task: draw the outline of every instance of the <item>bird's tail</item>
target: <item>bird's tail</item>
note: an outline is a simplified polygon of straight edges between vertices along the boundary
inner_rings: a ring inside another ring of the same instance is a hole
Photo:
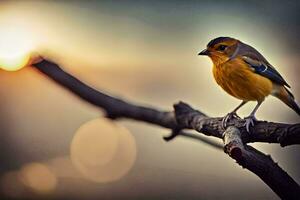
[[[278,98],[282,101],[288,106],[292,109],[299,115],[300,115],[300,108],[295,101],[293,94],[286,88],[284,86],[280,86],[278,89],[278,90],[274,96]]]

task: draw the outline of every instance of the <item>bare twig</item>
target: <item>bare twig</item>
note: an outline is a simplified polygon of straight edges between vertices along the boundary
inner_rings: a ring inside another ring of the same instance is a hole
[[[191,133],[192,132],[183,132],[183,130],[180,134],[180,136],[182,136],[200,141],[214,148],[221,150],[223,149],[223,145],[220,143],[222,142],[218,143],[214,141],[213,141],[204,135]]]
[[[146,122],[168,128],[172,130],[172,134],[164,139],[169,140],[174,139],[177,135],[181,135],[199,140],[198,138],[188,133],[183,133],[181,129],[193,129],[206,135],[224,139],[225,143],[224,151],[237,161],[240,165],[254,173],[259,177],[280,197],[286,199],[293,199],[300,195],[300,188],[298,184],[268,156],[245,144],[252,142],[259,142],[278,143],[282,146],[285,146],[300,143],[300,124],[287,124],[259,121],[251,130],[252,134],[248,134],[243,125],[245,121],[237,119],[232,120],[229,124],[230,128],[224,131],[221,125],[222,118],[211,118],[199,111],[195,110],[187,104],[181,102],[174,105],[175,112],[160,111],[156,109],[132,104],[117,98],[105,94],[92,88],[64,71],[57,64],[44,60],[33,65],[38,70],[62,86],[86,101],[105,110],[107,117],[114,119],[119,118],[126,118]],[[203,142],[210,144],[210,142],[200,139]],[[217,147],[220,146],[217,144],[211,143]]]

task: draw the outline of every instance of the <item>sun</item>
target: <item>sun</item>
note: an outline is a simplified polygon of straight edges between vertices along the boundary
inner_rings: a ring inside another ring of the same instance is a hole
[[[28,64],[30,57],[31,52],[34,50],[34,46],[30,36],[27,32],[23,30],[19,30],[16,28],[9,28],[11,29],[7,29],[1,30],[0,41],[0,68],[7,71],[16,71],[22,68]]]
[[[26,66],[29,61],[30,55],[30,53],[20,52],[14,52],[8,55],[1,55],[0,58],[0,62],[1,68],[7,71],[15,71],[19,70],[25,66]]]

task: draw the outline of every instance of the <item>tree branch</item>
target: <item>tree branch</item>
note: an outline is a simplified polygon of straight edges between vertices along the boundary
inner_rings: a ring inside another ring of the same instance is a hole
[[[247,145],[244,146],[241,138],[241,134],[238,128],[232,126],[228,127],[224,133],[224,151],[237,161],[242,167],[247,169],[255,174],[261,178],[280,198],[285,199],[299,199],[300,190],[299,185],[282,169],[272,160],[271,156],[266,155],[252,147]]]
[[[79,97],[87,102],[103,109],[106,113],[108,117],[113,119],[120,118],[127,118],[146,122],[158,125],[167,128],[175,129],[177,127],[173,112],[165,112],[159,111],[153,108],[135,105],[124,101],[120,99],[107,95],[98,91],[82,82],[71,75],[62,70],[59,66],[46,60],[43,60],[33,66],[46,75],[57,83],[70,91]]]
[[[228,124],[228,126],[233,126],[238,128],[241,133],[241,136],[243,143],[261,142],[274,143],[279,143],[282,147],[289,145],[300,144],[300,124],[289,124],[260,121],[257,122],[254,127],[251,127],[251,133],[248,133],[244,125],[245,121],[242,119],[232,119]],[[184,128],[193,129],[206,135],[221,138],[223,138],[223,134],[224,130],[221,122],[223,118],[212,118],[208,117],[201,112],[194,109],[187,104],[182,102],[174,105],[174,107],[178,124]]]
[[[240,119],[234,119],[230,121],[228,129],[224,132],[221,123],[222,118],[211,118],[199,111],[195,110],[187,104],[181,102],[174,105],[175,112],[160,111],[156,109],[143,106],[138,106],[100,92],[92,88],[64,71],[57,64],[44,60],[33,65],[34,67],[57,83],[91,104],[104,109],[108,117],[113,119],[120,118],[126,118],[146,122],[168,128],[172,130],[172,134],[164,139],[169,140],[174,139],[177,135],[181,135],[200,140],[206,143],[214,145],[219,149],[220,145],[209,142],[189,133],[183,133],[181,129],[193,129],[206,135],[224,139],[225,144],[224,151],[237,161],[240,165],[249,170],[258,176],[280,197],[286,199],[293,198],[300,195],[300,186],[269,157],[253,148],[244,144],[252,142],[261,142],[278,143],[282,146],[285,146],[300,143],[300,124],[287,124],[259,121],[251,130],[251,134],[248,134],[244,126],[244,120]]]

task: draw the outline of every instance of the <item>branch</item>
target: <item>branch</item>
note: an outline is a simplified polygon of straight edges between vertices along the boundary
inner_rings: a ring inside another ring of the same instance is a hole
[[[300,124],[289,124],[260,121],[257,122],[254,127],[251,127],[251,133],[249,134],[246,129],[244,125],[245,121],[241,119],[232,119],[228,124],[228,126],[233,126],[238,128],[241,133],[241,136],[243,143],[261,142],[274,143],[279,143],[282,147],[296,144],[300,144]],[[180,126],[184,128],[193,129],[206,135],[221,138],[223,138],[223,134],[224,130],[221,122],[223,118],[212,118],[208,117],[200,111],[195,110],[191,107],[185,103],[181,102],[175,105],[174,105],[177,121]]]
[[[126,118],[146,122],[168,128],[172,130],[172,134],[164,139],[170,140],[179,135],[200,140],[206,143],[211,144],[218,148],[221,147],[219,145],[203,139],[203,138],[187,133],[183,133],[181,129],[193,129],[206,135],[224,139],[225,143],[225,152],[235,159],[241,165],[257,175],[281,198],[292,198],[300,195],[300,188],[298,184],[269,157],[251,147],[243,144],[251,142],[261,142],[278,143],[282,146],[285,146],[300,143],[300,124],[294,125],[259,121],[252,129],[249,135],[243,125],[245,120],[237,119],[232,120],[229,124],[232,128],[228,129],[224,132],[221,123],[222,118],[211,118],[199,111],[195,110],[187,104],[180,102],[174,106],[175,112],[160,111],[156,109],[143,106],[138,106],[114,97],[107,95],[96,90],[85,84],[71,75],[65,72],[57,64],[44,60],[32,66],[37,69],[63,87],[67,89],[82,99],[104,110],[109,118],[115,119],[120,118]]]
[[[223,145],[221,143],[217,143],[217,142],[211,140],[204,136],[199,134],[195,134],[188,132],[182,132],[181,131],[180,136],[182,136],[193,139],[197,140],[209,145],[210,146],[217,149],[221,150],[223,149]]]
[[[167,128],[174,129],[177,127],[173,112],[164,112],[156,110],[157,109],[142,106],[138,106],[113,97],[100,92],[82,82],[71,75],[62,70],[59,66],[46,60],[43,60],[33,66],[38,69],[38,70],[52,79],[57,83],[70,91],[75,94],[82,99],[91,104],[101,108],[106,112],[107,117],[114,119],[119,118],[127,118],[146,122],[158,125]]]
[[[285,199],[299,199],[300,190],[299,185],[283,170],[272,160],[271,156],[266,155],[252,147],[247,145],[244,146],[241,137],[241,133],[238,128],[232,126],[228,127],[224,133],[224,145],[225,143],[224,151],[237,161],[242,167],[247,169],[255,174],[261,178],[280,198]]]

